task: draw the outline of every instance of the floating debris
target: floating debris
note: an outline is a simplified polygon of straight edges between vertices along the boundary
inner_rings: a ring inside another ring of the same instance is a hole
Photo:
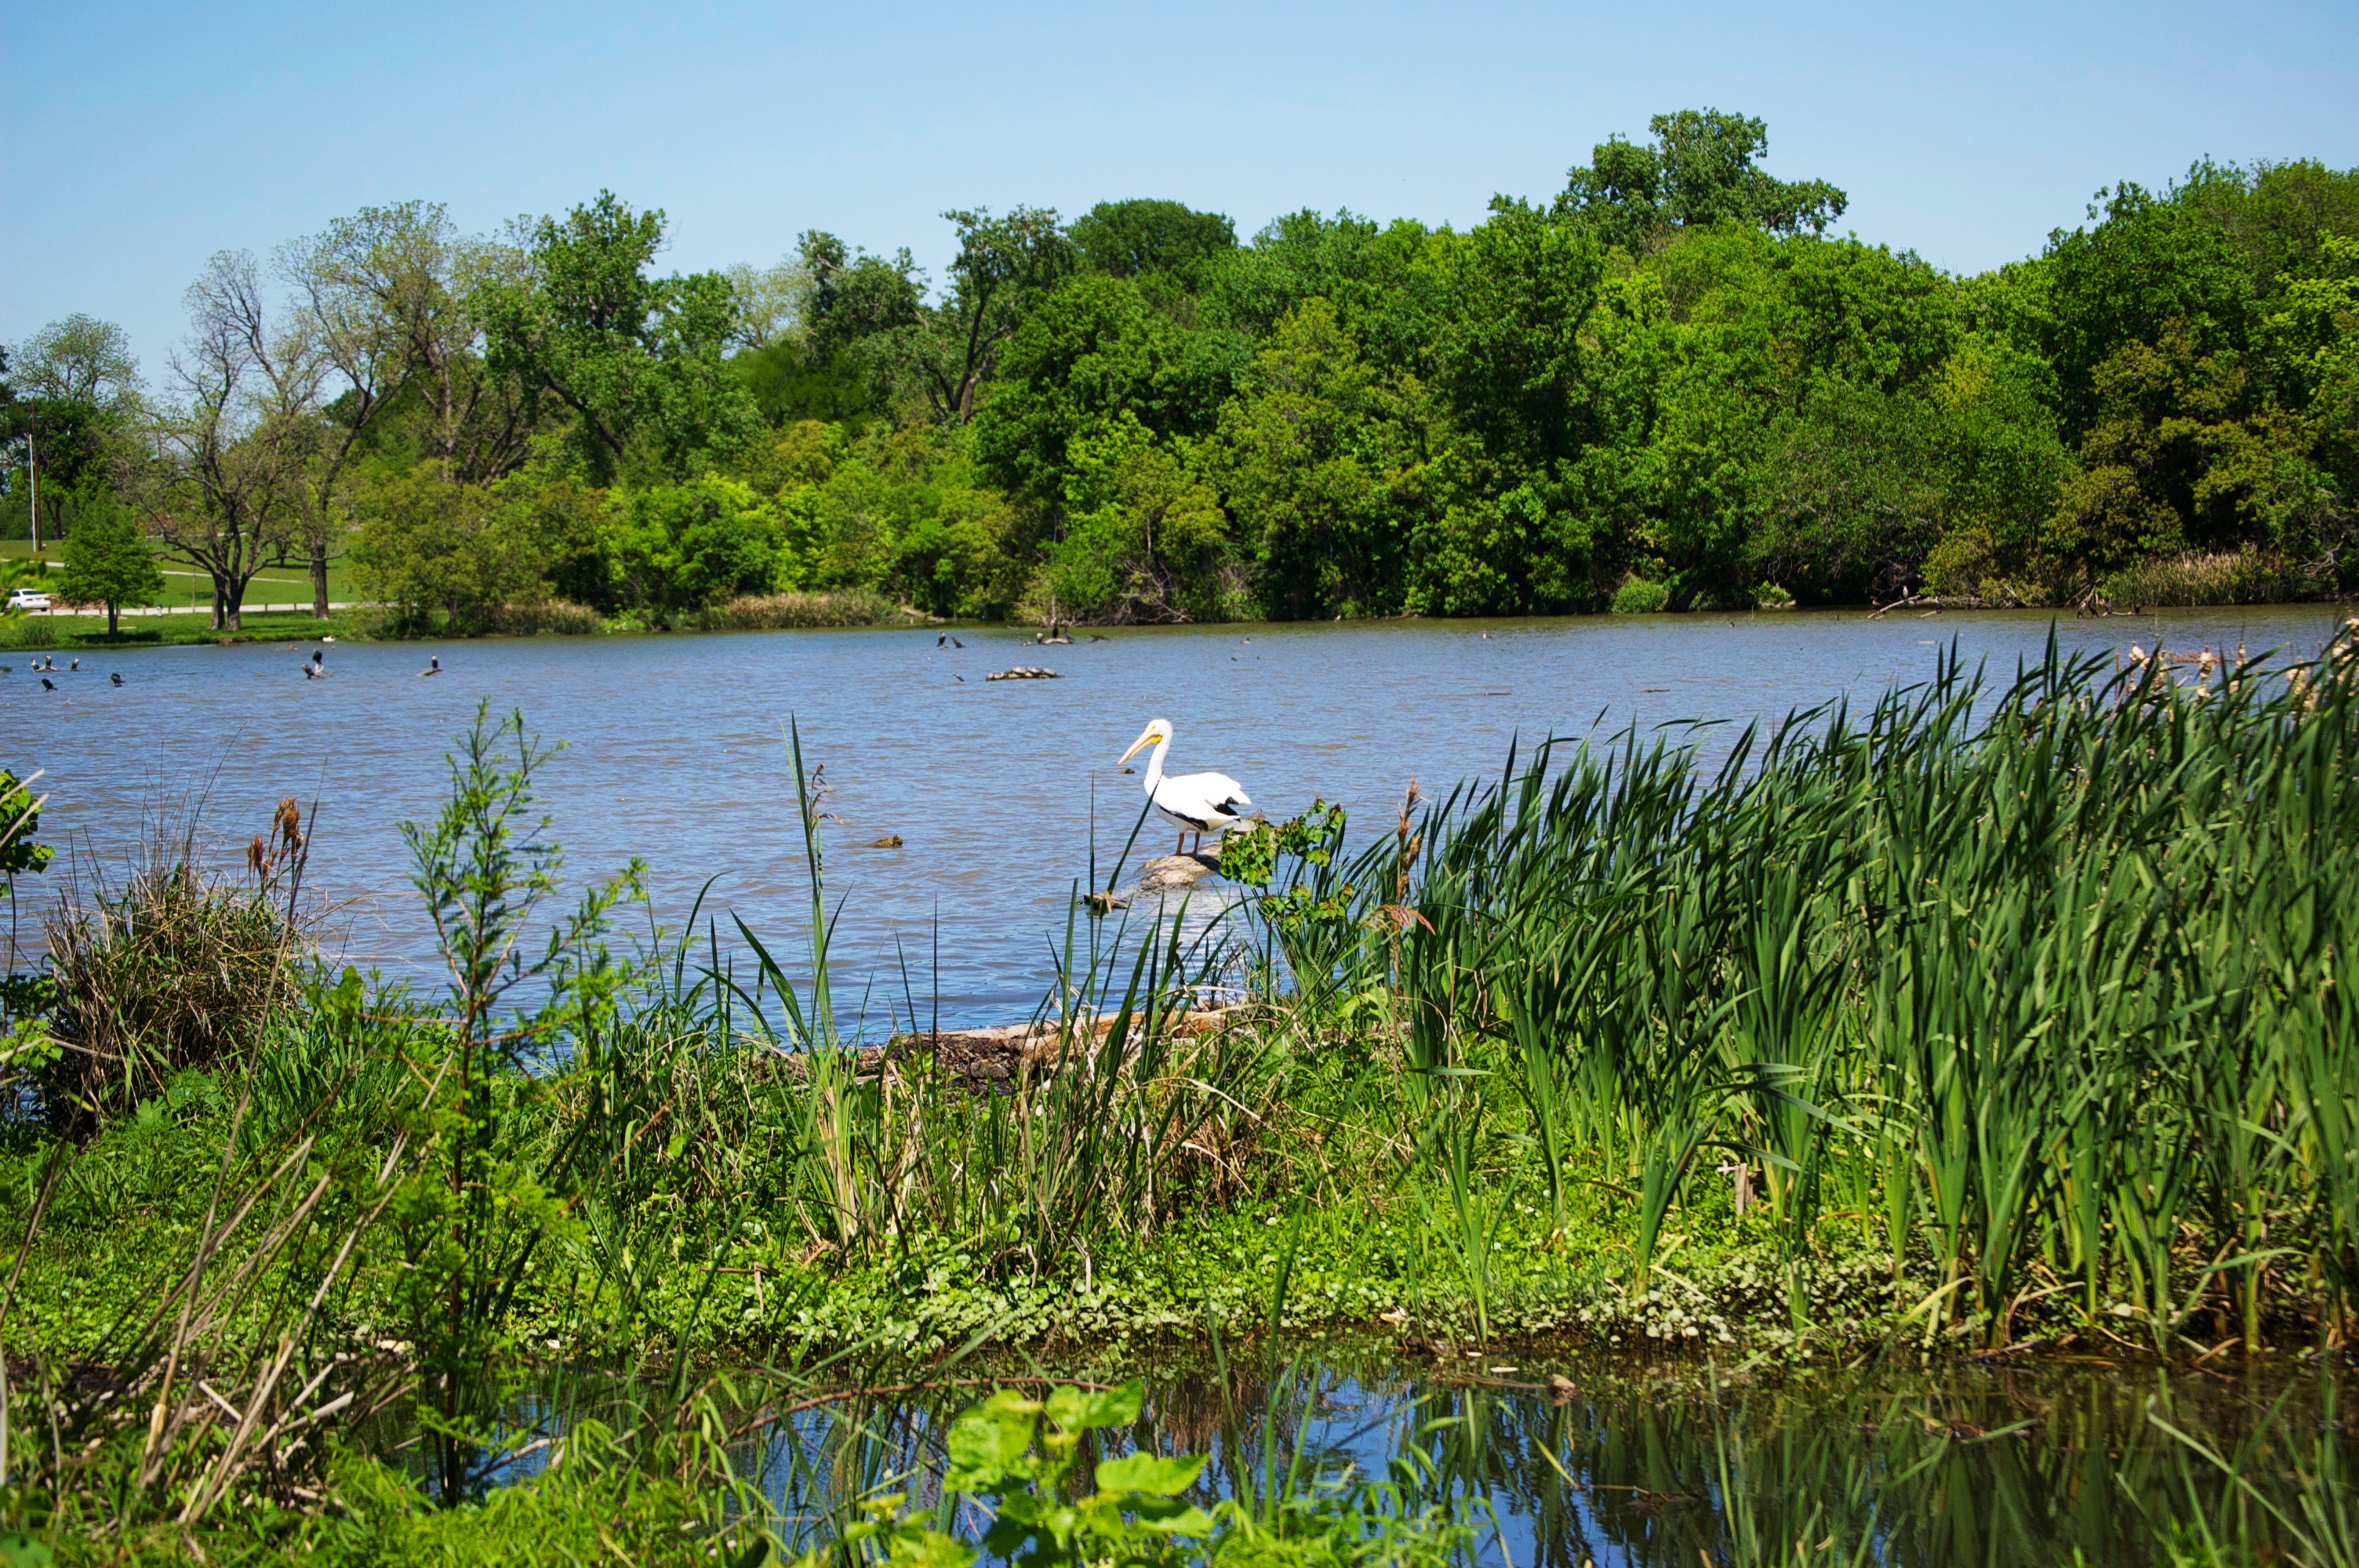
[[[986,675],[985,679],[991,681],[1027,679],[1050,679],[1060,678],[1057,672],[1044,667],[1027,666],[1016,666],[1006,671]]]

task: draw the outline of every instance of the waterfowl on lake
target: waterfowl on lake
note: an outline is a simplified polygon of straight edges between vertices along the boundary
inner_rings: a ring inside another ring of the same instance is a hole
[[[41,684],[45,690],[53,691],[57,689],[55,684],[44,676],[41,680]]]
[[[119,672],[111,672],[110,678],[113,685],[119,687],[125,684],[122,676]]]
[[[419,673],[421,677],[436,676],[440,673],[439,660],[439,655],[429,655],[429,668]]]
[[[1175,731],[1168,719],[1155,718],[1117,762],[1124,764],[1143,749],[1153,746],[1143,786],[1158,812],[1181,830],[1175,855],[1191,832],[1200,840],[1204,832],[1219,834],[1239,819],[1253,804],[1237,781],[1223,773],[1211,772],[1165,777],[1164,759]]]

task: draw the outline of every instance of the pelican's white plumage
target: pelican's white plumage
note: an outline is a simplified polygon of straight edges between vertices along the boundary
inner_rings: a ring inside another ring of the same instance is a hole
[[[1210,772],[1171,776],[1164,774],[1165,755],[1175,733],[1169,720],[1158,718],[1150,722],[1119,761],[1126,762],[1142,750],[1153,746],[1143,785],[1158,812],[1180,830],[1180,845],[1192,833],[1200,839],[1204,833],[1219,834],[1241,818],[1253,804],[1238,782],[1223,773]]]

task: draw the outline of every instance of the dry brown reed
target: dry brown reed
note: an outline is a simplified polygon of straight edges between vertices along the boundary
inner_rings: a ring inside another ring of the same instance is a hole
[[[2312,569],[2261,552],[2248,551],[2190,552],[2173,557],[2150,558],[2109,576],[2100,586],[2100,597],[2116,606],[2178,607],[2278,603],[2319,597],[2332,587]]]
[[[862,588],[815,591],[792,591],[763,596],[742,596],[700,612],[692,619],[697,628],[709,631],[745,631],[879,625],[919,619],[886,596]]]

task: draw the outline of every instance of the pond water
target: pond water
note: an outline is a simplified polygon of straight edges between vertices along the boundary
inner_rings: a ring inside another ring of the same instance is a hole
[[[95,866],[121,866],[158,815],[193,803],[228,864],[284,795],[320,803],[311,881],[334,904],[333,935],[353,964],[429,974],[434,955],[396,824],[431,816],[445,795],[444,756],[480,703],[523,711],[533,731],[570,747],[544,773],[542,797],[576,881],[638,855],[652,865],[658,910],[677,924],[707,878],[716,878],[708,908],[738,913],[780,956],[797,950],[809,895],[784,736],[798,722],[810,766],[825,766],[825,871],[830,898],[846,901],[832,955],[842,998],[874,982],[874,1013],[908,989],[947,1026],[1023,1018],[1047,991],[1077,881],[1106,870],[1137,818],[1142,779],[1114,763],[1150,717],[1174,721],[1171,770],[1229,772],[1275,819],[1324,798],[1343,803],[1363,832],[1388,826],[1412,778],[1431,792],[1500,766],[1512,742],[1687,719],[1742,721],[1927,678],[1948,644],[2001,676],[2040,655],[2051,630],[2064,649],[2109,654],[2132,643],[2316,650],[2336,622],[2333,607],[2309,606],[2083,621],[2040,612],[1813,613],[1126,629],[1048,649],[1008,629],[960,629],[963,648],[939,646],[933,629],[337,645],[325,681],[301,677],[311,643],[156,649],[90,656],[45,692],[16,654],[0,688],[9,716],[5,765],[43,772],[44,832]],[[1018,664],[1056,668],[1059,680],[985,681]],[[1140,854],[1169,849],[1153,823],[1139,835]]]
[[[2298,1472],[2359,1456],[2314,1369],[2161,1371],[2099,1357],[2025,1367],[1714,1368],[1700,1364],[1555,1362],[1490,1352],[1461,1368],[1345,1353],[1322,1364],[1169,1365],[1146,1369],[1147,1406],[1136,1425],[1093,1438],[1094,1457],[1134,1448],[1210,1456],[1198,1498],[1265,1495],[1343,1473],[1398,1482],[1474,1524],[1476,1559],[1504,1568],[1713,1568],[1723,1563],[2081,1563],[2092,1568],[2169,1562],[2165,1534],[2209,1528],[2225,1543],[2245,1535],[2262,1563],[2299,1543],[2270,1510],[2304,1528]],[[790,1537],[846,1513],[863,1494],[905,1492],[917,1510],[937,1502],[946,1421],[982,1394],[947,1388],[930,1395],[828,1405],[766,1426],[754,1408],[732,1469],[760,1486]],[[574,1416],[594,1414],[618,1431],[646,1418],[581,1387],[526,1411],[520,1431],[558,1432]],[[2236,1458],[2245,1494],[2187,1440]],[[498,1477],[515,1480],[546,1457],[538,1450]],[[2310,1498],[2349,1506],[2346,1495],[2311,1483]],[[973,1513],[957,1522],[971,1539],[987,1521]]]

